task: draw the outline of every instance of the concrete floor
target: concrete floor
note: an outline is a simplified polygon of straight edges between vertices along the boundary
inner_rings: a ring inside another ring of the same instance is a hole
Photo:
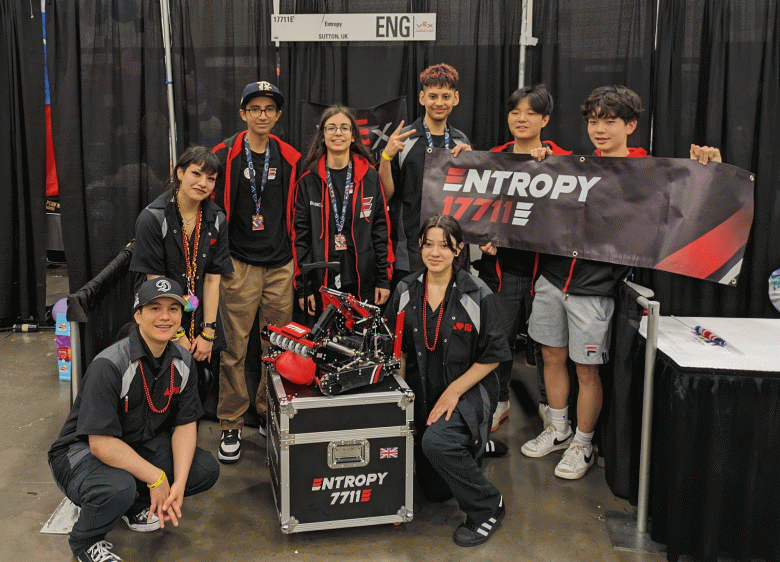
[[[634,507],[612,495],[605,483],[603,465],[597,465],[580,481],[563,481],[552,475],[560,453],[536,460],[522,457],[519,446],[542,430],[541,420],[532,412],[525,412],[513,394],[511,416],[494,435],[508,442],[511,451],[503,459],[487,459],[483,467],[488,478],[502,491],[508,511],[501,528],[487,544],[473,549],[457,548],[450,536],[464,517],[453,500],[435,505],[415,495],[415,517],[410,523],[284,535],[279,529],[266,461],[265,442],[254,429],[245,431],[243,459],[235,466],[223,466],[220,480],[211,491],[185,500],[181,526],[147,534],[134,533],[121,524],[107,536],[117,554],[130,561],[255,561],[266,560],[335,561],[368,560],[431,561],[470,560],[661,562],[665,555],[614,550],[604,524],[605,511],[635,512]],[[69,409],[69,383],[58,381],[53,330],[36,333],[0,333],[0,377],[2,393],[0,448],[0,516],[4,523],[0,538],[0,560],[67,561],[71,559],[66,536],[39,533],[63,497],[52,479],[46,460],[46,452],[59,431]],[[49,304],[67,293],[67,274],[63,265],[49,272]],[[215,453],[219,436],[218,424],[208,421],[200,425],[199,445]],[[517,379],[531,379],[531,373],[519,355],[516,362]]]

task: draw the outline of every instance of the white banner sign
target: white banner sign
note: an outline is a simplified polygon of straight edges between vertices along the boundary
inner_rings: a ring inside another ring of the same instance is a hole
[[[414,13],[384,14],[374,13],[372,14],[281,14],[272,16],[272,41],[430,41],[436,40],[436,13]]]

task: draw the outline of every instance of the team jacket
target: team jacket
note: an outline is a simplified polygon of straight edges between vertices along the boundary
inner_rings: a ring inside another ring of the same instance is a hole
[[[212,198],[224,209],[228,222],[230,219],[231,203],[237,196],[239,180],[241,156],[243,151],[243,140],[248,131],[242,131],[215,146],[212,151],[217,155],[222,166]],[[279,147],[283,162],[287,164],[282,171],[283,177],[288,178],[287,217],[287,223],[288,235],[291,230],[291,220],[294,193],[297,175],[297,165],[301,155],[297,150],[274,135],[269,135],[269,138],[276,142]]]
[[[345,235],[350,237],[355,251],[354,259],[359,294],[372,287],[390,288],[394,258],[392,247],[389,238],[389,220],[385,198],[376,169],[362,156],[352,154],[354,190],[351,197],[351,228]],[[317,163],[302,173],[295,192],[291,234],[296,277],[295,286],[300,295],[303,291],[303,281],[299,268],[304,264],[325,261],[332,257],[331,248],[335,233],[332,216],[332,204],[326,180],[326,158],[324,155]],[[320,285],[328,284],[328,272],[320,270],[316,272],[317,286],[310,289],[318,289]]]
[[[448,385],[461,376],[476,362],[488,364],[509,361],[512,357],[503,328],[498,317],[493,294],[483,281],[460,269],[456,274],[451,294],[442,318],[439,343],[443,346],[445,381]],[[425,428],[429,410],[435,404],[428,404],[426,397],[427,352],[424,340],[423,323],[423,300],[425,288],[425,270],[421,270],[399,281],[385,314],[389,325],[394,327],[398,311],[405,311],[404,326],[404,350],[407,354],[406,380],[415,394],[415,422],[418,428]],[[468,425],[478,457],[483,453],[492,422],[492,415],[498,400],[498,378],[495,370],[461,396],[457,408]]]
[[[492,290],[501,291],[503,272],[510,272],[523,277],[536,277],[539,260],[539,254],[530,251],[499,247],[495,256],[483,254],[479,265],[480,276],[489,286]],[[570,155],[573,153],[560,147],[551,141],[541,141],[552,150],[553,155]],[[502,145],[492,148],[490,152],[512,152],[514,141],[510,141]]]
[[[546,279],[563,292],[575,295],[613,297],[618,283],[626,276],[631,267],[588,260],[549,255],[545,255],[540,261],[540,272]],[[642,148],[629,147],[629,158],[647,157],[647,152]],[[600,151],[596,149],[595,156],[601,156]]]
[[[163,275],[178,281],[186,294],[187,288],[186,269],[182,236],[177,213],[177,206],[173,190],[168,190],[145,208],[136,220],[135,239],[130,270],[140,274],[136,282],[136,290],[147,274]],[[196,265],[196,275],[194,293],[201,302],[195,312],[195,335],[200,334],[200,325],[203,320],[203,301],[205,274],[225,274],[234,271],[228,248],[228,232],[225,215],[214,202],[206,200],[203,204],[202,222]],[[224,334],[218,314],[217,327],[213,351],[219,351],[225,348]],[[183,312],[182,325],[189,334],[191,313]]]
[[[425,157],[428,147],[423,125],[423,118],[419,117],[413,124],[402,128],[403,133],[415,128],[416,132],[406,139],[404,149],[393,158],[391,169],[395,191],[391,208],[393,213],[392,220],[397,221],[400,216],[399,227],[404,229],[406,240],[406,247],[396,249],[399,256],[399,268],[407,267],[409,271],[415,271],[423,266],[418,243],[419,230],[422,221],[420,217]],[[469,140],[463,132],[453,127],[449,127],[451,139],[451,147],[461,144],[469,144]],[[400,264],[403,255],[404,264]]]
[[[88,440],[89,435],[113,436],[132,446],[148,441],[163,431],[171,432],[175,427],[196,421],[204,414],[197,391],[197,368],[191,354],[179,346],[169,343],[162,357],[159,376],[155,379],[151,360],[144,349],[138,327],[131,335],[107,348],[95,357],[84,375],[83,386],[73,405],[59,436],[49,451],[49,462],[56,477],[74,466],[90,452]],[[142,361],[152,403],[164,413],[154,413],[148,405],[139,365]],[[172,363],[174,376],[173,392],[170,391],[170,367]]]

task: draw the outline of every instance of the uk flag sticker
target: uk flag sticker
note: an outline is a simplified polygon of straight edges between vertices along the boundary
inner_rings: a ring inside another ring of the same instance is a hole
[[[388,447],[384,448],[380,448],[380,459],[385,459],[398,458],[399,454],[398,451],[398,447]]]

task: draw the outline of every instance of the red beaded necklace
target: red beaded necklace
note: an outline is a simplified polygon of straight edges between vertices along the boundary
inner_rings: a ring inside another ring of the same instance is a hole
[[[423,309],[423,317],[424,339],[426,348],[431,352],[435,350],[439,337],[441,323],[445,306],[444,298],[440,303],[434,341],[432,346],[428,345],[427,324],[428,292],[428,277],[426,273],[424,298]]]
[[[170,405],[174,392],[173,393],[174,383],[174,366],[172,361],[170,370],[171,374],[170,385],[168,392],[168,400],[165,406],[160,410],[155,407],[152,401],[147,383],[145,377],[142,362],[143,361],[139,360],[139,369],[142,376],[143,386],[147,402],[150,408],[154,413],[161,414],[167,411],[167,410]]]
[[[177,205],[179,213],[182,218],[181,225],[181,229],[183,246],[186,269],[187,287],[189,294],[194,294],[194,289],[197,266],[197,255],[201,228],[202,220],[202,205],[198,204],[197,218],[194,229],[192,253],[190,254],[189,243],[183,221],[183,218],[177,196]],[[195,316],[193,312],[191,319],[189,330],[189,338],[191,342],[194,338]]]

